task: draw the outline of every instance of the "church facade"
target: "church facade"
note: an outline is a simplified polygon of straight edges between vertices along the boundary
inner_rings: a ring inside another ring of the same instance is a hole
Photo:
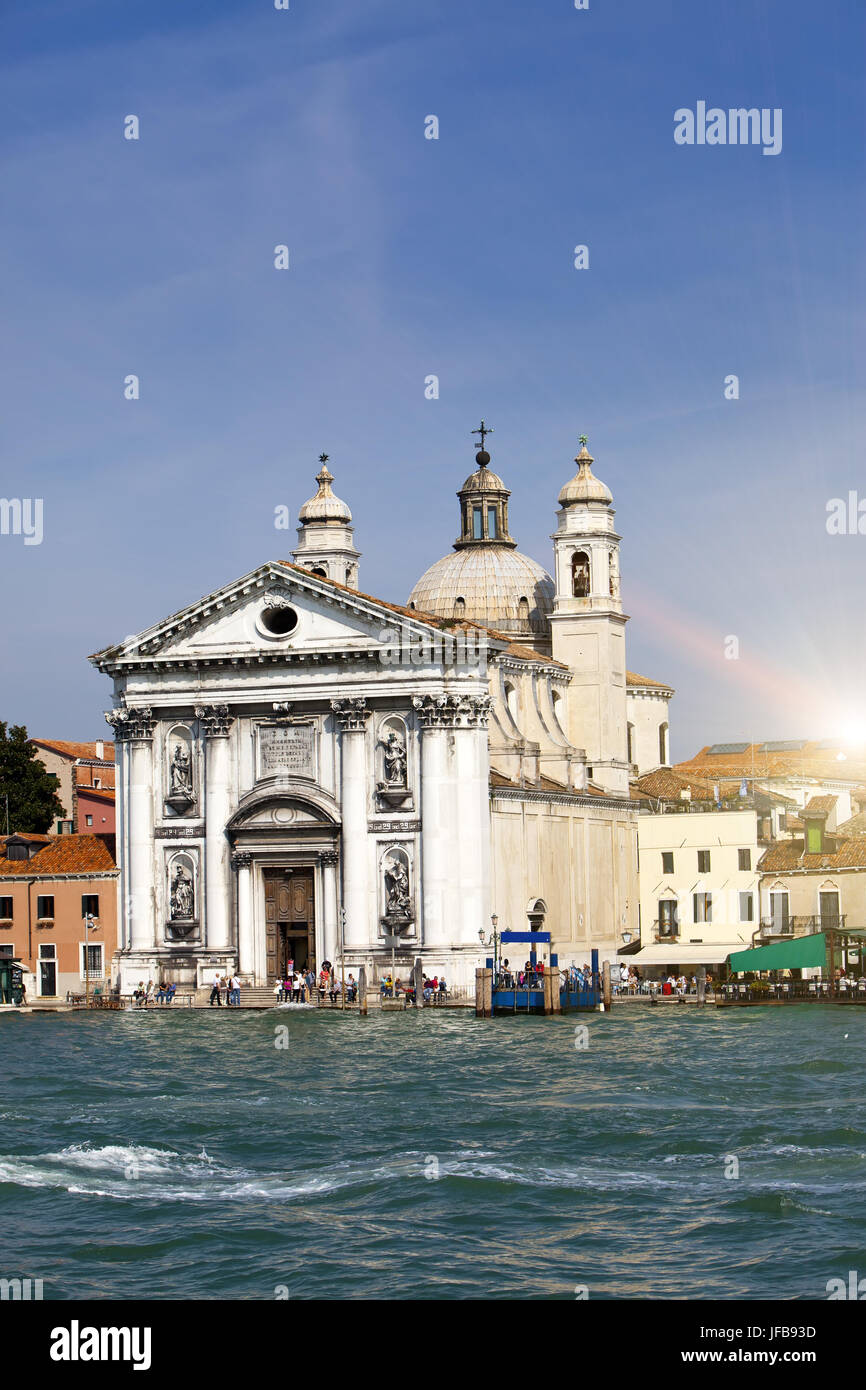
[[[459,491],[460,533],[452,551],[424,574],[403,606],[361,592],[351,511],[333,492],[325,455],[314,495],[301,509],[294,558],[270,562],[90,660],[114,681],[115,707],[105,715],[114,732],[117,760],[119,944],[114,973],[125,991],[147,977],[200,985],[215,971],[236,970],[248,984],[272,984],[289,960],[318,969],[326,960],[375,979],[395,959],[403,971],[420,955],[425,971],[470,994],[492,930],[544,925],[563,961],[583,961],[595,946],[605,958],[638,933],[636,803],[628,795],[638,703],[652,697],[665,724],[669,687],[627,674],[619,560],[611,493],[593,474],[585,443],[559,499],[552,575],[518,551],[509,531],[508,490],[491,468],[483,434],[474,472]]]

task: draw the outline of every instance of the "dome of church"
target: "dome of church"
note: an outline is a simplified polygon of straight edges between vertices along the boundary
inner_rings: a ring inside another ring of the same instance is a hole
[[[473,621],[499,630],[536,646],[550,647],[549,617],[553,607],[555,583],[539,563],[518,551],[508,528],[508,499],[511,494],[500,477],[489,469],[490,455],[484,446],[484,437],[492,431],[481,421],[481,448],[476,455],[477,470],[468,477],[459,491],[461,530],[452,552],[435,563],[422,575],[409,596],[409,606],[442,618]]]
[[[303,523],[310,522],[324,522],[335,521],[345,525],[352,522],[352,514],[347,504],[333,494],[331,487],[333,476],[327,466],[327,455],[321,455],[320,460],[322,467],[316,478],[318,490],[314,497],[303,504],[298,513],[298,520]]]
[[[541,565],[508,545],[488,545],[457,550],[434,563],[417,582],[409,596],[409,606],[440,617],[475,621],[529,641],[549,636],[548,617],[553,608],[554,581]]]
[[[599,502],[609,506],[613,501],[612,494],[605,484],[593,474],[591,466],[595,459],[589,454],[585,441],[583,442],[575,462],[579,465],[577,474],[562,488],[558,499],[560,506],[566,507],[574,503]]]

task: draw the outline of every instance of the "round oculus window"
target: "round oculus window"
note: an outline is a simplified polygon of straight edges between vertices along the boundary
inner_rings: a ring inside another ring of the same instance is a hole
[[[290,635],[298,625],[298,614],[294,608],[281,606],[273,606],[264,608],[261,614],[260,619],[263,628],[273,636],[282,637]]]

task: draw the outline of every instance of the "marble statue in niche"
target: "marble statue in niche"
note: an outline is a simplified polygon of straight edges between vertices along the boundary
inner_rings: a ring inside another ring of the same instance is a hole
[[[171,883],[170,904],[170,914],[172,921],[187,919],[192,919],[194,915],[194,900],[193,885],[191,875],[185,870],[181,864],[177,864]]]
[[[408,750],[406,730],[402,720],[394,716],[382,726],[378,744],[379,778],[375,786],[380,809],[402,807],[410,798],[408,779]]]
[[[407,752],[405,739],[392,727],[388,732],[387,737],[382,740],[384,761],[384,780],[386,787],[393,789],[406,787],[407,767]]]
[[[169,736],[166,749],[168,790],[165,799],[166,809],[180,816],[194,814],[196,799],[194,787],[193,752],[190,738],[188,732],[184,727],[173,731]]]
[[[396,849],[391,851],[383,864],[383,872],[385,907],[384,922],[390,929],[395,930],[408,925],[412,919],[410,882],[407,856],[403,851]]]
[[[170,794],[177,797],[182,796],[192,797],[193,793],[191,774],[191,762],[190,753],[181,740],[175,746],[170,765]]]

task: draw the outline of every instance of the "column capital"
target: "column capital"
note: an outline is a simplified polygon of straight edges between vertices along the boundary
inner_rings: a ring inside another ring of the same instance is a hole
[[[239,850],[232,852],[231,861],[231,865],[234,870],[246,869],[251,866],[252,858],[251,852]]]
[[[195,707],[195,716],[199,721],[208,737],[226,737],[229,733],[235,718],[230,714],[227,703]]]
[[[342,732],[364,732],[369,712],[365,698],[349,698],[347,699],[334,699],[330,701],[331,708],[335,715]]]
[[[491,699],[490,695],[470,696],[439,694],[413,697],[412,703],[422,729],[487,728]]]
[[[149,707],[128,708],[120,707],[105,713],[105,719],[112,728],[116,740],[120,742],[141,741],[149,741],[152,737],[154,723],[153,710]]]

